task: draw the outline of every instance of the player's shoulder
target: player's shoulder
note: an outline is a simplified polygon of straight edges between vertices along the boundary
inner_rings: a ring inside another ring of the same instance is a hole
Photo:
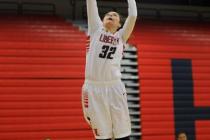
[[[105,27],[101,26],[95,31],[95,34],[99,34],[104,32],[104,28]]]
[[[101,31],[103,28],[103,26],[101,25],[96,28],[95,29],[95,30],[90,32],[90,30],[88,30],[88,35],[91,37],[95,36],[96,33],[97,35],[100,31],[101,33]],[[88,27],[88,29],[89,29],[89,28]]]
[[[119,28],[118,32],[117,30],[118,34],[122,35],[123,33],[122,27],[120,30]]]

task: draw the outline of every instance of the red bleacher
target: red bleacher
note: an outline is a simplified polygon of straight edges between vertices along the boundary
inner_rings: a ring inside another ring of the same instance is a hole
[[[196,45],[209,46],[210,42],[209,37],[210,32],[208,23],[190,23],[184,22],[186,23],[180,22],[176,22],[164,21],[160,22],[156,21],[145,21],[143,22],[139,21],[136,25],[136,27],[132,39],[131,37],[131,42],[132,42],[136,44],[143,44],[170,45],[178,45],[176,46],[185,45],[195,46]]]
[[[61,18],[45,16],[22,16],[18,17],[8,16],[2,16],[0,19],[0,139],[3,140],[59,140],[93,140],[92,132],[89,127],[83,119],[81,103],[81,88],[83,83],[84,75],[86,40],[85,33],[79,31],[77,27],[75,27]]]
[[[61,18],[50,17],[46,16],[21,16],[19,17],[5,16],[0,19],[0,122],[0,140],[67,140],[93,140],[92,132],[83,119],[81,104],[81,89],[83,82],[84,76],[86,36],[75,27]],[[174,126],[173,93],[173,81],[171,71],[171,59],[191,59],[193,66],[193,73],[195,96],[195,106],[209,106],[210,76],[209,77],[210,55],[210,29],[208,24],[172,22],[160,22],[149,21],[137,23],[133,36],[130,41],[138,47],[138,54],[141,97],[141,122],[142,140],[152,140],[156,139],[167,140],[175,140],[174,134],[175,130]],[[196,136],[198,140],[206,140],[210,138],[209,131],[209,122],[205,122],[196,121],[198,135]]]
[[[174,108],[173,85],[174,79],[172,79],[172,59],[185,60],[192,60],[192,65],[194,100],[194,107],[209,108],[210,94],[210,67],[210,28],[209,24],[205,23],[179,22],[170,22],[164,21],[160,22],[156,21],[139,21],[136,26],[134,33],[130,41],[135,44],[138,49],[139,74],[140,80],[140,92],[141,120],[142,140],[175,140],[175,123]],[[210,129],[209,125],[210,123],[209,118],[205,120],[195,120],[195,126],[196,140],[206,140],[210,138]],[[188,121],[180,121],[179,124],[182,125],[182,129],[190,132],[188,136],[190,140],[191,138],[192,127],[187,126]],[[184,90],[188,88],[184,83],[190,82],[189,81],[178,81],[184,84],[177,88]],[[179,100],[180,105],[190,102],[183,97],[183,100]],[[188,114],[186,111],[186,114],[178,114],[178,116],[188,115],[194,117],[194,114]],[[179,95],[187,98],[188,94],[184,92]],[[181,67],[176,67],[176,69],[184,69]],[[179,74],[186,74],[184,73],[176,73]]]

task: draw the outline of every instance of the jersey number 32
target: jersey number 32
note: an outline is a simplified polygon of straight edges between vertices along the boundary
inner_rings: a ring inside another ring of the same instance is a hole
[[[116,47],[112,47],[104,45],[102,48],[102,51],[99,55],[100,59],[101,58],[113,59],[113,55],[114,55],[116,51]]]

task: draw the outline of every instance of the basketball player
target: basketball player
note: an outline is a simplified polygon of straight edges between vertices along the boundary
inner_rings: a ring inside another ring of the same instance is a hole
[[[113,138],[116,140],[128,140],[131,133],[131,126],[128,107],[127,102],[127,97],[125,87],[121,80],[121,71],[120,64],[123,54],[123,47],[132,33],[137,17],[137,11],[136,4],[135,0],[127,0],[128,4],[128,16],[123,27],[121,29],[121,24],[120,15],[116,12],[112,11],[107,13],[104,17],[102,22],[99,16],[98,11],[96,0],[86,0],[87,5],[88,21],[88,34],[90,38],[90,43],[89,48],[86,55],[86,61],[85,82],[82,89],[82,94],[83,110],[86,121],[89,123],[94,133],[96,140],[110,140]]]

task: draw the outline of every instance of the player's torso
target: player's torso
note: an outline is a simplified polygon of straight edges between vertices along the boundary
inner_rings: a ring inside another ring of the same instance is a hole
[[[110,81],[117,80],[121,78],[120,67],[120,63],[122,58],[124,45],[121,37],[119,31],[114,34],[107,32],[102,28],[101,28],[92,35],[90,39],[90,44],[89,49],[87,53],[86,60],[86,79],[97,81]]]

